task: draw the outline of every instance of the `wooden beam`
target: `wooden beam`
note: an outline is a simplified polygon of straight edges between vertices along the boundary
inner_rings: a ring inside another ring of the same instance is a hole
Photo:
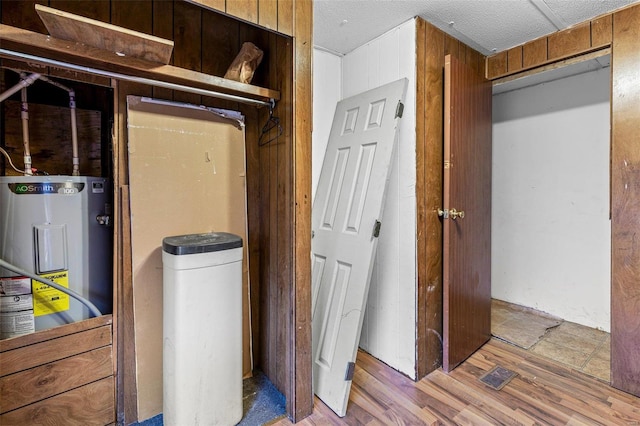
[[[295,46],[292,52],[293,72],[293,114],[291,126],[293,133],[291,159],[293,163],[287,178],[292,180],[292,211],[293,227],[292,231],[293,246],[289,252],[293,262],[294,287],[289,299],[293,316],[291,327],[291,341],[288,351],[292,352],[292,359],[295,370],[290,378],[291,388],[287,403],[289,417],[296,421],[300,420],[311,414],[314,400],[312,386],[311,285],[311,260],[309,254],[311,250],[311,175],[309,165],[311,164],[312,116],[312,56],[313,10],[312,3],[298,1],[293,4],[295,17],[294,38]]]
[[[600,50],[571,58],[530,69],[516,73],[507,75],[503,77],[492,80],[493,86],[501,84],[524,77],[555,69],[598,58],[611,54],[611,47],[606,47]]]

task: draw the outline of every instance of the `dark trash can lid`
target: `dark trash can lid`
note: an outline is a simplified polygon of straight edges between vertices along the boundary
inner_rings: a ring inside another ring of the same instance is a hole
[[[224,232],[194,234],[165,237],[162,243],[163,250],[169,254],[178,255],[196,254],[213,252],[227,250],[242,247],[242,239],[237,235]]]

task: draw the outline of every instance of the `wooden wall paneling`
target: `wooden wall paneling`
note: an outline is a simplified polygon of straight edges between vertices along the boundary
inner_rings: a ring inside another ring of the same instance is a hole
[[[194,3],[213,9],[223,12],[227,11],[226,10],[226,0],[190,0]]]
[[[115,391],[114,381],[112,377],[103,379],[52,397],[22,408],[0,415],[0,424],[7,425],[65,424],[70,424],[71,418],[77,424],[114,424],[114,410],[113,395]]]
[[[56,0],[50,0],[49,3],[50,7],[96,20],[104,22],[110,22],[110,15],[111,1],[100,1]]]
[[[640,297],[640,245],[638,241],[638,226],[640,215],[640,147],[637,136],[640,125],[640,86],[638,82],[638,69],[640,62],[640,5],[618,11],[613,15],[612,80],[611,110],[612,114],[612,155],[611,164],[612,232],[611,347],[611,382],[612,386],[640,397],[640,316],[638,312]]]
[[[263,51],[263,59],[256,69],[252,79],[251,84],[259,86],[270,87],[278,87],[281,83],[276,81],[272,82],[268,79],[270,72],[270,63],[275,60],[275,52],[271,52],[272,44],[271,32],[262,30],[256,26],[242,24],[238,31],[238,44],[230,59],[225,65],[225,71],[240,50],[244,42],[252,42]]]
[[[311,1],[298,1],[293,4],[295,16],[295,45],[287,48],[291,72],[285,77],[291,86],[293,102],[289,115],[293,117],[292,123],[291,158],[292,164],[290,177],[293,181],[291,209],[293,209],[293,228],[291,256],[293,257],[293,273],[294,291],[289,294],[289,299],[292,306],[294,320],[291,326],[292,339],[289,343],[289,350],[293,353],[294,359],[292,363],[294,370],[290,379],[293,388],[288,397],[287,414],[295,421],[301,420],[312,413],[314,400],[312,385],[311,287],[311,211],[311,186],[312,94],[313,5]]]
[[[153,21],[154,17],[153,10],[154,5],[152,0],[129,0],[125,2],[117,1],[111,1],[111,18],[110,23],[121,27],[148,34],[153,35],[154,25]]]
[[[277,0],[278,6],[278,24],[277,28],[278,32],[291,36],[293,35],[294,27],[294,0]]]
[[[35,4],[47,5],[49,0],[2,0],[0,7],[2,15],[1,23],[8,25],[24,28],[33,31],[45,34],[47,33],[44,24],[35,11]]]
[[[170,1],[154,0],[152,4],[152,34],[156,36],[170,40],[173,40],[174,18],[174,2]],[[157,87],[153,87],[153,97],[157,99],[173,100],[173,90]],[[170,64],[174,63],[174,52],[169,63]]]
[[[259,130],[259,125],[261,121],[259,117],[259,109],[243,105],[238,107],[245,116],[246,123],[245,132],[246,167],[247,179],[247,212],[249,253],[250,299],[251,308],[252,356],[254,368],[260,365],[259,354],[261,350],[261,341],[260,337],[262,330],[260,294],[261,284],[261,245],[261,197],[260,150],[258,146]]]
[[[442,207],[443,135],[443,74],[445,50],[445,33],[424,21],[424,49],[419,49],[424,61],[423,81],[417,87],[423,87],[424,93],[418,93],[418,99],[425,99],[421,114],[417,112],[417,118],[423,122],[421,126],[423,133],[417,135],[417,143],[422,145],[422,155],[416,157],[416,166],[419,173],[417,182],[421,182],[422,188],[417,193],[417,203],[425,208],[419,217],[418,230],[420,234],[418,249],[418,270],[424,272],[418,275],[418,311],[422,320],[418,321],[417,340],[417,379],[421,378],[442,365],[442,348],[441,344],[442,326],[442,225],[436,211]]]
[[[174,2],[174,51],[173,58],[175,66],[195,71],[201,71],[202,59],[202,16],[203,10],[197,6],[186,2]],[[175,91],[174,96],[174,101],[189,103],[197,105],[201,104],[201,96],[196,94]]]
[[[256,209],[257,218],[254,222],[256,226],[252,229],[259,228],[259,234],[253,236],[260,238],[254,249],[259,249],[259,283],[252,283],[252,287],[258,291],[252,294],[254,306],[253,313],[259,321],[259,325],[254,331],[254,362],[257,368],[263,371],[281,391],[285,391],[276,380],[277,356],[278,352],[276,344],[278,332],[277,313],[280,305],[277,296],[276,266],[277,244],[277,230],[274,225],[275,204],[277,195],[277,184],[274,166],[274,142],[266,144],[273,134],[266,135],[264,139],[260,140],[262,129],[270,115],[267,108],[258,109],[254,115],[258,121],[251,124],[254,129],[255,140],[248,142],[253,144],[253,149],[258,158],[258,163],[254,173],[258,179],[254,186],[260,190],[251,199],[250,208]],[[269,84],[279,86],[279,82],[277,74],[277,61],[268,59],[266,63],[261,65],[266,67],[269,78]],[[277,54],[277,36],[273,33],[269,38],[269,58]]]
[[[70,116],[70,108],[30,103],[29,108],[29,121],[31,148],[33,160],[33,166],[50,174],[71,175],[73,166],[71,162],[72,154]],[[92,111],[81,109],[76,109],[79,145],[80,169],[84,174],[94,176],[101,176],[101,111]],[[5,118],[5,144],[9,152],[13,153],[14,158],[20,158],[23,149],[22,132],[20,117],[20,103],[16,101],[7,101],[3,103]],[[59,95],[68,101],[68,95],[60,90]]]
[[[449,35],[445,33],[444,36],[444,55],[450,54],[458,58],[460,57],[459,53],[460,43],[458,40]]]
[[[466,62],[473,70],[482,75],[484,75],[485,69],[485,65],[486,57],[480,53],[473,49],[467,46],[467,60]]]
[[[554,60],[578,54],[590,49],[591,45],[590,22],[585,22],[565,30],[554,33],[548,36],[548,60]]]
[[[258,0],[258,24],[263,27],[277,31],[278,27],[278,1],[268,0]]]
[[[612,40],[612,15],[608,14],[597,18],[591,21],[591,47],[595,48],[610,45]]]
[[[282,97],[274,113],[279,117],[283,132],[281,136],[272,143],[275,155],[277,201],[276,213],[277,221],[277,283],[278,313],[277,346],[279,354],[276,375],[276,381],[287,397],[287,412],[291,412],[295,391],[291,388],[295,385],[291,378],[295,376],[295,370],[294,361],[296,357],[295,350],[292,344],[295,337],[295,317],[289,313],[294,312],[295,300],[291,296],[296,294],[295,282],[292,275],[295,266],[293,233],[295,224],[292,217],[293,199],[292,175],[293,169],[292,114],[286,114],[286,110],[293,104],[293,89],[292,78],[293,66],[291,48],[280,41],[275,59],[278,66],[278,74],[282,83],[280,88]]]
[[[282,343],[284,330],[286,323],[280,323],[280,313],[288,307],[282,305],[282,294],[279,287],[278,272],[278,258],[279,254],[278,239],[278,203],[287,201],[278,199],[278,183],[277,142],[272,142],[265,146],[267,154],[267,159],[269,166],[268,189],[269,197],[268,201],[269,205],[268,215],[269,221],[269,236],[268,245],[269,249],[268,266],[269,274],[267,284],[267,302],[270,306],[268,312],[269,316],[268,320],[269,328],[268,334],[269,338],[265,347],[267,351],[266,356],[268,363],[263,366],[267,375],[278,389],[286,396],[286,390],[284,384],[282,365],[287,354],[283,352],[285,348],[278,345]]]
[[[259,350],[255,365],[262,370],[268,377],[275,377],[275,372],[271,365],[276,362],[275,357],[275,348],[271,348],[273,340],[272,331],[278,326],[272,318],[278,307],[273,285],[274,279],[274,257],[276,252],[275,241],[276,235],[273,231],[271,224],[272,206],[271,200],[272,196],[272,188],[276,182],[272,182],[272,167],[270,159],[271,145],[260,145],[259,150],[260,172],[261,184],[259,205],[261,210],[260,239],[261,258],[260,263],[260,293],[253,297],[259,297],[261,326],[258,338]],[[261,109],[259,129],[268,116]]]
[[[601,48],[605,48],[611,43],[612,35],[612,17],[609,13],[590,21],[584,22],[568,29],[545,36],[487,58],[487,75],[489,79],[494,79],[544,65],[552,62],[589,52]],[[506,69],[502,62],[507,54],[508,59]]]
[[[467,47],[464,43],[460,42],[458,42],[458,55],[457,57],[461,62],[466,64],[467,59],[471,59],[467,57],[468,50],[472,50],[471,49],[467,49]]]
[[[226,12],[229,14],[244,20],[254,23],[258,23],[258,0],[233,0],[231,1],[227,1],[226,6]]]
[[[241,43],[239,34],[240,30],[240,24],[237,20],[229,19],[224,16],[214,12],[203,11],[202,38],[203,49],[202,54],[202,71],[208,74],[223,77],[228,67],[232,62],[239,50]]]
[[[487,78],[491,79],[505,74],[508,72],[507,63],[508,63],[507,56],[507,51],[503,51],[491,56],[487,60],[487,73],[486,71]]]
[[[536,66],[541,65],[546,62],[548,57],[547,50],[547,36],[539,39],[523,44],[523,67],[528,68]]]
[[[260,306],[260,332],[258,338],[258,345],[259,349],[256,359],[256,366],[264,372],[281,392],[286,392],[277,377],[278,369],[279,355],[284,358],[285,354],[279,351],[277,346],[279,329],[286,325],[278,323],[278,311],[282,309],[278,295],[277,267],[278,245],[277,212],[278,195],[277,188],[277,141],[267,142],[273,137],[273,133],[267,135],[261,140],[255,142],[258,146],[260,162],[261,192],[259,206],[261,211],[260,238],[261,261],[260,265],[261,279],[258,297]],[[270,84],[279,84],[277,63],[274,59],[268,63],[269,68]],[[257,130],[260,140],[261,130],[269,116],[267,108],[259,109]],[[270,56],[277,55],[277,40],[275,36],[270,43]],[[281,110],[277,109],[276,117]]]
[[[0,4],[1,22],[4,24],[24,28],[33,31],[45,34],[47,33],[45,26],[35,11],[35,4],[47,4],[49,0],[3,0]],[[49,67],[36,64],[29,64],[19,61],[14,61],[7,59],[2,59],[2,66],[25,71],[48,74]]]
[[[507,51],[507,69],[508,73],[520,71],[523,67],[523,46],[517,46]]]
[[[425,193],[426,189],[426,121],[427,111],[426,106],[428,102],[426,86],[427,60],[427,23],[419,17],[416,21],[416,151],[416,249],[417,257],[416,270],[417,280],[416,301],[417,305],[416,318],[416,377],[419,379],[427,374],[426,362],[427,352],[427,313],[426,301],[427,297],[427,284],[425,280],[428,272],[426,255],[427,245],[427,198]]]
[[[111,345],[104,347],[22,371],[0,378],[0,391],[2,398],[0,405],[0,412],[5,413],[98,380],[109,377],[113,374],[112,353]]]

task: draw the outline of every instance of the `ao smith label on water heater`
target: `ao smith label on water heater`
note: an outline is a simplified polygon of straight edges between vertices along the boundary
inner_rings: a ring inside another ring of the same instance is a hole
[[[8,186],[12,192],[18,195],[49,194],[61,194],[70,195],[80,193],[84,188],[84,183],[70,182],[44,182],[24,183],[18,182],[20,183],[9,183]]]
[[[69,310],[69,296],[66,294],[46,284],[33,280],[32,279],[33,302],[33,310],[36,317]],[[58,284],[66,288],[69,287],[68,271],[60,271],[55,273],[43,274],[41,276]]]

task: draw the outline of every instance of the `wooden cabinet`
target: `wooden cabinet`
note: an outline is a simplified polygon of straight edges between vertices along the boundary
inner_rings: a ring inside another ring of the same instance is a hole
[[[115,389],[114,364],[112,349],[112,315],[99,317],[23,336],[0,341],[0,424],[81,424],[110,424],[115,422],[116,416],[114,399]]]

